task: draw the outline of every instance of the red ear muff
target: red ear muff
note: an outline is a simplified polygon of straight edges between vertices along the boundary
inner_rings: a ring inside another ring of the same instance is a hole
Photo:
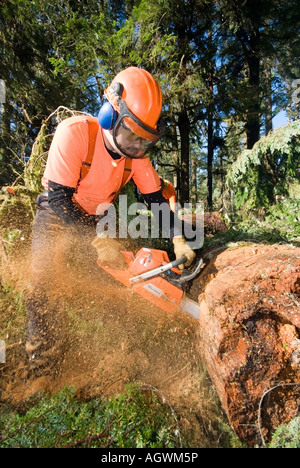
[[[103,129],[110,130],[112,129],[118,117],[118,114],[110,103],[107,100],[102,106],[99,112],[98,117],[98,121],[100,125]]]

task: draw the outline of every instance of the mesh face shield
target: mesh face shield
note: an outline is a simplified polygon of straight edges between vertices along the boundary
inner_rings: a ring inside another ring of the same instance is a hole
[[[161,119],[157,126],[158,130],[156,131],[147,126],[131,113],[126,104],[122,99],[120,102],[120,113],[113,129],[113,134],[114,142],[119,151],[126,156],[133,159],[143,158],[158,141],[164,133],[164,125]]]

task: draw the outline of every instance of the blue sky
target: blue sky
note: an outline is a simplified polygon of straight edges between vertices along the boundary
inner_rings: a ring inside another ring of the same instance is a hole
[[[274,130],[288,123],[288,119],[287,112],[284,110],[282,110],[274,117],[273,122],[273,128]]]

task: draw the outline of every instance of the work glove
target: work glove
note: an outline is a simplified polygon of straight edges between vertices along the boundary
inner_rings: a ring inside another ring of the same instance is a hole
[[[98,258],[101,263],[110,267],[114,266],[114,269],[122,269],[127,267],[126,261],[121,253],[121,246],[117,240],[107,237],[98,237],[92,242],[92,246],[96,249],[98,254]]]
[[[180,265],[179,268],[181,270],[188,267],[192,264],[196,257],[196,253],[188,246],[184,237],[182,236],[177,236],[179,237],[174,237],[173,241],[174,247],[174,251],[176,256],[176,260],[178,260],[182,257],[184,256],[187,258],[187,262],[183,265]]]

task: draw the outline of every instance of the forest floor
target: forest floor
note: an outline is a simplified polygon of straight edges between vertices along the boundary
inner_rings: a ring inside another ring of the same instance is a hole
[[[0,405],[8,403],[19,409],[35,392],[57,393],[66,387],[74,387],[78,398],[86,401],[95,398],[110,398],[124,391],[128,383],[138,383],[156,391],[176,413],[180,429],[188,447],[226,447],[239,444],[222,407],[215,387],[209,377],[202,356],[201,347],[204,341],[199,321],[177,312],[171,314],[163,311],[130,291],[95,265],[90,271],[78,269],[78,263],[62,265],[61,276],[68,279],[60,293],[66,318],[65,345],[66,351],[54,378],[42,377],[35,379],[30,376],[27,355],[25,349],[27,321],[25,302],[30,286],[31,242],[31,231],[30,216],[24,219],[24,208],[14,207],[13,216],[2,217],[0,308],[0,338],[6,342],[6,363],[0,366]],[[214,243],[202,252],[206,265],[204,273],[191,284],[188,293],[193,300],[198,301],[207,286],[214,278],[218,272],[216,260],[228,247],[225,241]],[[238,243],[229,249],[229,258],[233,249],[242,248],[250,243]],[[228,265],[229,272],[234,268]],[[248,298],[245,304],[252,301]],[[238,265],[244,260],[240,259]]]
[[[7,401],[19,408],[36,392],[57,393],[65,387],[75,387],[77,397],[84,400],[104,397],[109,398],[123,391],[128,383],[137,382],[157,390],[174,410],[177,416],[181,430],[190,447],[223,447],[228,445],[233,435],[216,393],[198,353],[200,335],[199,322],[179,312],[171,314],[163,311],[131,292],[100,269],[91,276],[85,271],[79,272],[69,264],[68,271],[63,268],[68,277],[68,288],[63,291],[67,327],[66,334],[66,353],[54,378],[42,377],[35,379],[30,378],[27,356],[25,349],[27,320],[25,300],[30,284],[30,247],[31,229],[26,223],[5,218],[5,230],[20,231],[16,241],[1,241],[2,256],[0,302],[0,323],[1,337],[6,343],[6,363],[0,366],[0,404]]]

